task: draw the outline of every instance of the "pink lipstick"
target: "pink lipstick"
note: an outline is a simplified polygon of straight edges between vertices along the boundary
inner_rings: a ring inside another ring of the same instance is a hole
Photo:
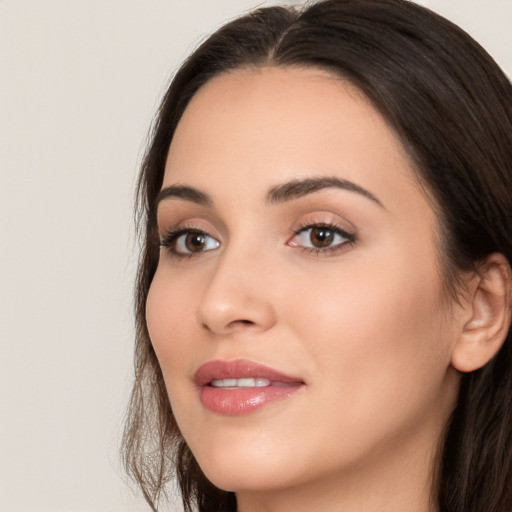
[[[289,398],[306,384],[299,378],[286,375],[276,370],[257,363],[245,360],[228,361],[224,360],[214,360],[201,365],[194,375],[194,382],[199,386],[200,400],[204,407],[215,413],[233,416],[247,414],[268,404]]]

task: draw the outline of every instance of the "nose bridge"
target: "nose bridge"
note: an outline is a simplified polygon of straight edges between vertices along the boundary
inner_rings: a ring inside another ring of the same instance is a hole
[[[263,331],[271,327],[275,321],[275,312],[269,288],[270,284],[265,275],[265,258],[245,236],[243,240],[234,241],[223,249],[216,261],[209,283],[205,288],[198,307],[198,321],[211,331],[216,333],[225,334],[234,330],[247,329]]]

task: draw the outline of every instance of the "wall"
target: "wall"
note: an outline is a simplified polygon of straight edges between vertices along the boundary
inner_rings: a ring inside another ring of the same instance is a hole
[[[117,446],[130,379],[132,338],[131,293],[136,252],[132,228],[131,207],[136,171],[147,128],[168,76],[182,58],[202,36],[223,21],[250,7],[267,3],[256,0],[147,0],[68,1],[64,0],[0,0],[0,347],[0,512],[134,512],[148,509],[127,489],[119,469]],[[511,0],[429,0],[421,2],[455,20],[482,42],[508,72],[512,74],[512,46],[510,42]]]

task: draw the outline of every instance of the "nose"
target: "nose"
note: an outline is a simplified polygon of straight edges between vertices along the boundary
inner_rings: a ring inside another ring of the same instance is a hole
[[[249,258],[242,255],[235,255],[226,251],[217,261],[210,280],[203,293],[197,311],[197,318],[199,323],[211,333],[225,335],[240,331],[263,332],[271,328],[276,323],[276,314],[272,298],[272,283],[269,276],[264,274],[264,264],[253,255]]]

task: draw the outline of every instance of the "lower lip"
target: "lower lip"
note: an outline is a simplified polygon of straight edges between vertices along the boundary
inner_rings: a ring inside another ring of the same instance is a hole
[[[209,386],[203,386],[200,390],[200,400],[204,407],[213,412],[218,414],[234,416],[248,414],[269,404],[290,398],[304,385],[300,383],[282,386],[253,387],[227,388],[221,388]]]

